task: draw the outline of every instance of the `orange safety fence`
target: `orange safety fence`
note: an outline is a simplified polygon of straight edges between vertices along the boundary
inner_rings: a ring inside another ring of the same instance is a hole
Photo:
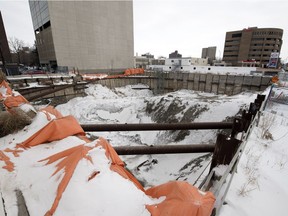
[[[127,76],[131,75],[140,74],[144,74],[144,69],[142,68],[128,68],[130,69],[126,69],[123,74],[107,75],[109,74],[82,74],[83,81],[84,80],[89,80],[104,79],[102,78],[109,79],[118,78]]]
[[[126,69],[124,73],[124,75],[127,75],[125,76],[129,75],[140,74],[144,74],[144,69],[142,68],[129,68],[131,69]]]

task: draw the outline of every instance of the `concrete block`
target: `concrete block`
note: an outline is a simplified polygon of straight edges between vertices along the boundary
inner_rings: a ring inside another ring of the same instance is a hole
[[[182,72],[178,72],[176,73],[177,77],[176,79],[179,81],[183,81],[183,73]]]
[[[219,83],[226,83],[227,77],[227,75],[219,75]]]
[[[189,74],[187,73],[183,73],[183,82],[187,82],[188,78],[189,78]]]
[[[218,94],[226,94],[226,83],[219,83],[218,88]]]
[[[238,75],[235,76],[235,82],[234,80],[235,85],[239,85],[242,86],[243,82],[243,78],[245,77]]]
[[[53,94],[56,96],[56,97],[65,95],[65,91],[66,89],[60,91],[58,91]]]
[[[177,88],[178,90],[183,89],[183,80],[177,80]]]
[[[261,81],[261,85],[263,85],[266,86],[264,85],[269,86],[271,81],[271,77],[262,77]]]
[[[71,88],[67,88],[64,90],[64,94],[67,95],[74,94],[74,90],[72,86]]]
[[[194,79],[194,73],[189,73],[189,75],[188,80],[193,81]]]
[[[195,73],[194,76],[194,90],[198,91],[199,90],[199,86],[200,74],[199,73]]]
[[[226,84],[229,85],[234,85],[235,75],[227,75]]]
[[[190,90],[194,90],[194,83],[195,82],[189,81],[187,83],[187,89]]]
[[[233,95],[233,91],[234,87],[233,85],[226,85],[225,92],[225,94],[229,95]]]
[[[220,79],[220,76],[218,75],[213,75],[212,80],[213,85],[214,84],[218,84]]]
[[[218,84],[211,84],[211,92],[217,94],[218,94]]]
[[[213,75],[211,74],[207,74],[206,77],[205,92],[209,92],[210,93],[212,88],[211,84],[213,79]]]
[[[168,88],[170,89],[174,89],[174,81],[172,80],[168,80]]]
[[[203,91],[204,93],[205,89],[205,82],[199,82],[199,91]]]
[[[250,86],[251,86],[252,80],[252,76],[244,76],[243,81],[243,85]]]
[[[204,74],[200,74],[200,75],[199,81],[202,82],[206,82],[206,76],[208,75]]]
[[[261,76],[253,76],[252,79],[252,86],[255,86],[260,87],[261,85]]]
[[[241,93],[242,89],[242,85],[234,85],[233,91],[233,95]]]

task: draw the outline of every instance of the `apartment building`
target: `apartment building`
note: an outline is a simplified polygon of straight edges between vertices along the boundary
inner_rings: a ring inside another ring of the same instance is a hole
[[[241,66],[243,62],[247,62],[251,61],[255,63],[261,67],[268,67],[269,60],[272,53],[280,53],[281,49],[282,43],[283,30],[278,28],[261,28],[254,27],[236,31],[226,32],[225,44],[224,46],[223,61],[233,66]]]

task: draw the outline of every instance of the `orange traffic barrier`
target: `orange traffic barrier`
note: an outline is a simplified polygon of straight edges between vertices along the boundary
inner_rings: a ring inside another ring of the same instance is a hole
[[[146,194],[152,196],[150,197],[158,198],[165,195],[166,199],[162,202],[154,205],[147,205],[146,207],[152,216],[176,216],[174,215],[189,216],[191,215],[196,216],[210,216],[212,212],[215,200],[214,196],[211,192],[207,192],[204,194],[199,192],[197,188],[193,186],[186,182],[178,181],[169,182],[146,190]]]

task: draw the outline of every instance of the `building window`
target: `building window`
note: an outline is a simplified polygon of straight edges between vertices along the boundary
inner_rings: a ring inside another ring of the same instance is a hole
[[[171,69],[171,67],[168,68]]]
[[[237,34],[232,34],[232,38],[239,37],[243,36],[242,35],[242,33],[235,33]]]
[[[180,68],[183,69],[183,67]]]

